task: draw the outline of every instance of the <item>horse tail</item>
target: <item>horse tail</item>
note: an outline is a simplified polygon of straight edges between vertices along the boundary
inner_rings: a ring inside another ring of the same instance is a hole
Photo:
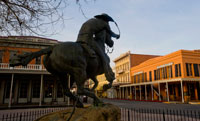
[[[39,57],[46,54],[50,54],[52,51],[54,46],[49,47],[44,49],[39,50],[41,51],[26,53],[27,54],[15,55],[10,59],[10,66],[12,67],[20,65],[25,66],[32,60],[35,58]]]

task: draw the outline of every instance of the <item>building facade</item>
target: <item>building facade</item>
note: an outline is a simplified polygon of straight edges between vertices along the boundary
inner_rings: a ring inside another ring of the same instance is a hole
[[[118,57],[115,60],[114,58],[115,66],[115,70],[116,82],[113,86],[116,88],[117,92],[117,98],[131,98],[125,93],[123,93],[127,91],[127,89],[125,88],[121,88],[122,85],[130,85],[131,83],[131,78],[130,71],[131,67],[137,66],[139,64],[149,59],[154,58],[159,56],[151,55],[136,54],[132,54],[129,50],[128,52],[122,54]]]
[[[16,54],[21,54],[31,52],[40,51],[38,50],[60,43],[56,40],[48,39],[44,38],[29,36],[9,36],[7,37],[0,37],[0,105],[8,105],[10,107],[15,104],[37,104],[39,105],[57,103],[62,103],[67,101],[66,97],[63,95],[62,91],[61,84],[58,83],[55,78],[48,73],[42,64],[42,62],[43,56],[35,59],[30,62],[26,67],[20,66],[14,67],[14,68],[9,66],[9,59]]]
[[[119,87],[123,88],[126,89],[126,90],[123,95],[127,95],[131,97],[131,99],[137,100],[141,100],[164,101],[179,101],[183,102],[196,101],[200,100],[200,50],[180,50],[170,54],[150,59],[141,63],[138,65],[131,68],[131,84],[127,85],[123,85]]]

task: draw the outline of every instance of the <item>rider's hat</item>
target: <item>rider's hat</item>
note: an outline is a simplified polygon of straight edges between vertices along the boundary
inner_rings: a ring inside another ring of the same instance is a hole
[[[94,16],[95,18],[102,19],[105,21],[110,22],[108,21],[114,22],[114,19],[113,21],[112,16],[111,18],[108,14],[102,13],[103,14]]]

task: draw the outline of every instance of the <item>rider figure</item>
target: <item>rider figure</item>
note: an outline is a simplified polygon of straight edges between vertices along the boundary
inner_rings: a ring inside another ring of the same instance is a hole
[[[94,40],[95,35],[102,31],[106,30],[107,34],[108,32],[111,40],[111,37],[114,37],[118,39],[120,36],[111,31],[108,21],[109,23],[109,21],[114,22],[114,21],[109,15],[105,14],[100,14],[102,15],[97,15],[85,22],[82,26],[79,32],[77,40],[78,43],[82,43],[81,44],[85,51],[86,50],[90,57],[95,57],[95,51],[100,58],[102,62],[102,66],[103,66],[106,78],[109,81],[113,81],[115,78],[114,74],[109,64],[109,62],[106,56],[105,50],[103,50],[98,46]]]

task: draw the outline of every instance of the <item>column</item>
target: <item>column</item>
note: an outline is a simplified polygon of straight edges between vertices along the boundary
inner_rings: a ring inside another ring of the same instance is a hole
[[[11,81],[10,91],[9,102],[8,106],[10,109],[12,101],[12,96],[13,84],[14,78],[14,74],[12,74]]]
[[[56,103],[57,99],[56,101],[57,97],[57,85],[56,80],[54,80],[54,84],[53,93],[53,97],[52,95],[53,99],[52,101],[54,102],[55,101]]]
[[[125,87],[123,87],[123,99],[125,99]]]
[[[28,93],[27,100],[30,104],[31,102],[32,94],[31,96],[32,89],[32,80],[30,80],[28,86]]]
[[[129,96],[128,91],[128,87],[126,87],[126,99],[128,99],[128,94]]]
[[[127,99],[127,91],[125,86],[124,89],[124,99]]]
[[[121,88],[119,86],[119,97],[117,98],[121,99],[122,95],[121,97]]]
[[[198,81],[199,85],[196,86],[199,86],[199,90],[200,88],[200,81],[199,82]],[[198,97],[198,100],[200,100],[200,97]],[[198,95],[200,93],[198,90]]]
[[[182,99],[182,103],[184,103],[184,99],[183,88],[183,81],[181,79],[181,91]]]
[[[130,99],[132,99],[132,89],[130,85]]]
[[[195,88],[195,100],[198,100],[198,89],[197,91],[198,82],[195,82],[195,86],[194,84]],[[184,84],[183,87],[184,88]],[[184,89],[182,90],[184,91]],[[183,81],[183,83],[184,83],[184,82]]]
[[[158,83],[159,95],[159,101],[161,101],[161,97],[160,88],[160,83]]]
[[[4,95],[5,85],[6,81],[4,80],[1,81],[0,90],[0,104],[3,104],[4,102]]]
[[[135,101],[136,99],[136,86],[134,87],[135,91],[134,89],[135,93]]]
[[[152,102],[154,99],[153,88],[153,84],[151,84],[151,88],[152,96]]]
[[[147,92],[146,83],[145,86],[145,100],[147,100]]]
[[[141,85],[139,86],[140,88],[140,101],[141,99]]]
[[[14,95],[14,102],[15,104],[18,103],[18,99],[19,93],[18,95],[19,91],[19,80],[14,81],[16,82],[15,86]]]
[[[199,90],[200,88],[200,81],[198,82],[199,84]],[[200,98],[199,96],[198,101]],[[200,93],[199,91],[198,94]]]
[[[119,87],[121,92],[121,99],[123,99],[123,91],[121,87]]]
[[[67,76],[69,76],[68,81],[68,87],[70,91],[70,78],[71,80],[70,75]],[[68,103],[69,106],[70,104],[70,97],[67,97]]]
[[[122,91],[122,98],[121,99],[125,98],[124,97],[124,92],[123,87],[120,87]]]
[[[43,98],[43,82],[44,84],[43,79],[43,75],[42,73],[41,78],[40,91],[40,99],[39,106],[43,105],[42,104]]]
[[[167,100],[169,103],[169,93],[168,86],[168,82],[166,82],[167,95]]]

